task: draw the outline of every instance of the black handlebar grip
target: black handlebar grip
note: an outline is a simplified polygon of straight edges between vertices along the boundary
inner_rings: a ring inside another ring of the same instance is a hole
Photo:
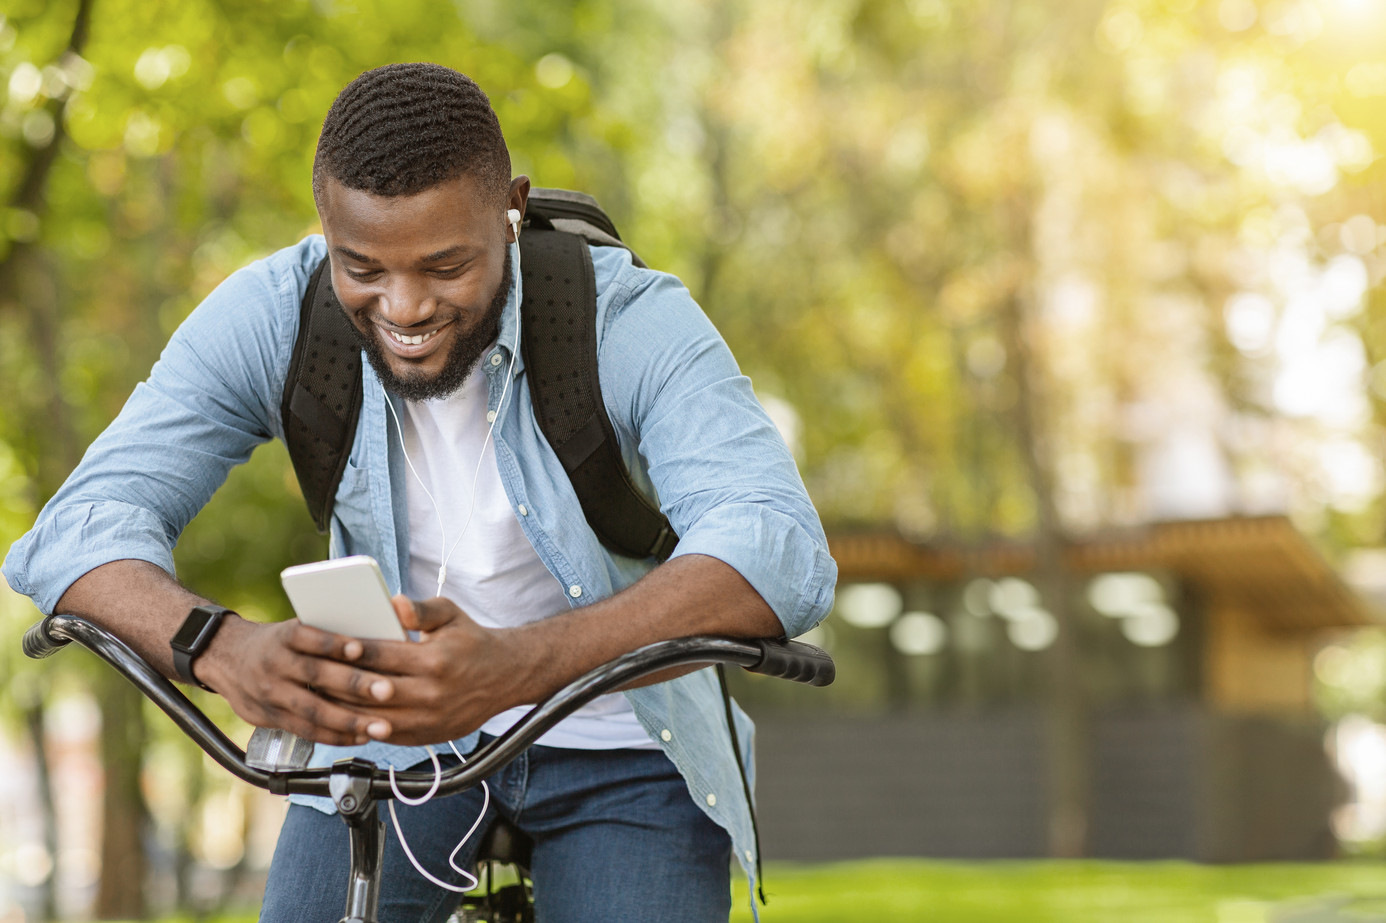
[[[755,666],[747,667],[749,671],[819,687],[830,685],[835,680],[835,663],[826,651],[804,642],[776,640],[761,640],[756,643],[762,648],[763,658]]]
[[[66,639],[59,640],[51,637],[47,630],[47,618],[36,623],[27,630],[23,637],[22,644],[23,651],[26,656],[35,659],[45,658],[57,652],[69,643]]]

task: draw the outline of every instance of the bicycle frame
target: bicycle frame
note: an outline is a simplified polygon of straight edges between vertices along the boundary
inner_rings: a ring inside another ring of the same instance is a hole
[[[246,762],[246,755],[172,683],[115,636],[91,622],[76,616],[52,615],[31,627],[24,636],[24,654],[34,658],[47,657],[74,641],[98,655],[129,680],[222,767],[241,780],[278,795],[301,794],[331,797],[349,830],[350,874],[344,923],[375,923],[384,843],[383,826],[376,812],[376,803],[393,797],[389,776],[369,761],[358,758],[338,761],[332,767],[275,772],[255,768]],[[445,770],[437,781],[437,797],[463,792],[503,768],[563,718],[600,695],[649,675],[676,667],[728,663],[756,672],[823,687],[836,678],[832,657],[816,647],[793,641],[692,637],[659,642],[632,651],[584,674],[532,709],[506,733],[478,749],[467,763]],[[395,785],[405,797],[422,797],[435,783],[433,772],[396,772]]]

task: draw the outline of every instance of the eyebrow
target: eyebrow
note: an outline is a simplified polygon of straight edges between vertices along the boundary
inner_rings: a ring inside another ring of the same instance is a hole
[[[426,255],[421,262],[426,263],[430,263],[437,262],[449,259],[462,255],[471,249],[464,245],[460,244]]]
[[[421,259],[421,263],[432,263],[453,258],[469,252],[471,248],[465,245],[460,244],[428,254]],[[334,252],[354,261],[368,264],[378,262],[373,258],[346,247],[338,245],[333,248]]]
[[[365,255],[343,246],[335,246],[332,250],[354,261],[362,263],[373,263],[373,259]]]

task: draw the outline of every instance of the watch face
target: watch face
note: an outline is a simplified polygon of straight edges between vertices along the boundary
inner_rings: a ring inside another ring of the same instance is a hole
[[[197,649],[198,641],[202,639],[209,625],[213,623],[219,613],[202,607],[196,607],[191,612],[171,641],[173,647],[187,651],[193,651]]]

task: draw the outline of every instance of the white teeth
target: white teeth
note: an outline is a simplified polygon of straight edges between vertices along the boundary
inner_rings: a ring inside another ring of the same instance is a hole
[[[394,340],[405,345],[420,345],[433,337],[437,332],[436,330],[426,334],[410,336],[404,336],[392,331],[387,331]]]

